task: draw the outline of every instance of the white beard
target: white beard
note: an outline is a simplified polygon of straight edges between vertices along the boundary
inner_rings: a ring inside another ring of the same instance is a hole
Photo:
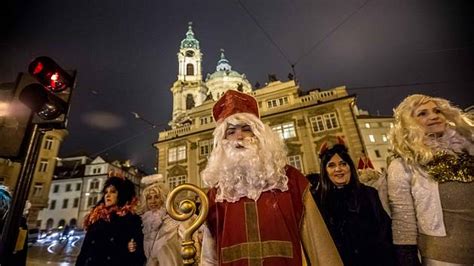
[[[203,179],[217,181],[210,185],[218,188],[216,199],[217,203],[225,200],[231,202],[236,202],[242,197],[247,197],[251,199],[256,200],[260,197],[261,193],[273,189],[278,189],[284,191],[288,190],[287,183],[287,177],[285,176],[284,169],[276,169],[275,165],[264,158],[260,146],[255,137],[237,141],[223,140],[213,153],[215,158],[210,158],[208,166],[202,173]]]

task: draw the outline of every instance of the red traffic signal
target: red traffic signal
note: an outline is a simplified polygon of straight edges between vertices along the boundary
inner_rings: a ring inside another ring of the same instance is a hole
[[[42,124],[56,128],[65,128],[68,116],[70,99],[72,91],[75,85],[77,71],[66,71],[59,66],[51,57],[41,56],[33,60],[28,67],[28,71],[30,75],[25,74],[21,74],[17,86],[19,99],[35,113],[32,122],[36,124]],[[40,82],[36,84],[33,80]]]
[[[60,92],[64,90],[73,85],[73,78],[57,64],[54,60],[49,57],[42,56],[35,59],[30,63],[28,68],[28,72],[46,88],[52,92]]]

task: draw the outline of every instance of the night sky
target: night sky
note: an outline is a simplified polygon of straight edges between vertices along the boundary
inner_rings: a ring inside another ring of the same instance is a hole
[[[234,70],[245,73],[251,84],[265,84],[268,73],[274,73],[280,80],[286,80],[293,64],[302,89],[329,88],[346,85],[349,92],[358,95],[357,105],[373,114],[391,115],[394,107],[408,94],[421,93],[444,97],[465,109],[474,103],[474,11],[468,1],[446,0],[313,0],[287,0],[253,1],[248,0],[144,1],[103,0],[95,1],[42,1],[8,0],[0,12],[0,82],[13,82],[19,72],[26,72],[28,63],[37,56],[46,55],[53,58],[66,69],[78,69],[77,87],[74,91],[69,126],[70,135],[63,144],[60,155],[65,156],[86,153],[93,156],[100,155],[108,160],[129,158],[135,164],[151,174],[157,154],[151,144],[157,140],[158,132],[166,127],[171,118],[172,104],[171,84],[176,80],[178,63],[176,54],[187,30],[188,21],[192,21],[195,37],[199,40],[203,58],[203,77],[214,71],[222,47]],[[153,129],[147,122],[134,118],[131,112],[139,113],[143,119],[159,126]]]

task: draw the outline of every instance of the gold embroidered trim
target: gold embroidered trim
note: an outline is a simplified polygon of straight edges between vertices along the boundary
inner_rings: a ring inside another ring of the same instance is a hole
[[[473,182],[474,180],[474,157],[466,153],[460,154],[457,157],[453,155],[443,152],[435,155],[432,161],[425,165],[427,172],[436,182],[443,183],[449,181],[454,181],[466,183]]]
[[[247,258],[249,266],[254,266],[262,265],[262,259],[270,257],[280,257],[293,258],[293,247],[291,241],[278,241],[280,240],[261,241],[258,214],[256,202],[244,202],[245,214],[247,242],[227,247],[221,249],[222,262],[227,263]]]
[[[226,263],[243,259],[256,260],[260,260],[264,258],[271,257],[280,257],[293,258],[293,247],[291,242],[287,241],[283,241],[271,240],[273,241],[253,242],[248,242],[236,245],[230,247],[222,248],[222,254],[223,262]]]

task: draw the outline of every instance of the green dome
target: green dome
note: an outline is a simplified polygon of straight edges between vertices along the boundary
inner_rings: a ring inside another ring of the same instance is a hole
[[[194,34],[192,30],[192,22],[189,22],[187,34],[186,32],[186,38],[181,41],[180,49],[186,48],[190,48],[199,49],[199,42],[198,40],[194,38]]]

